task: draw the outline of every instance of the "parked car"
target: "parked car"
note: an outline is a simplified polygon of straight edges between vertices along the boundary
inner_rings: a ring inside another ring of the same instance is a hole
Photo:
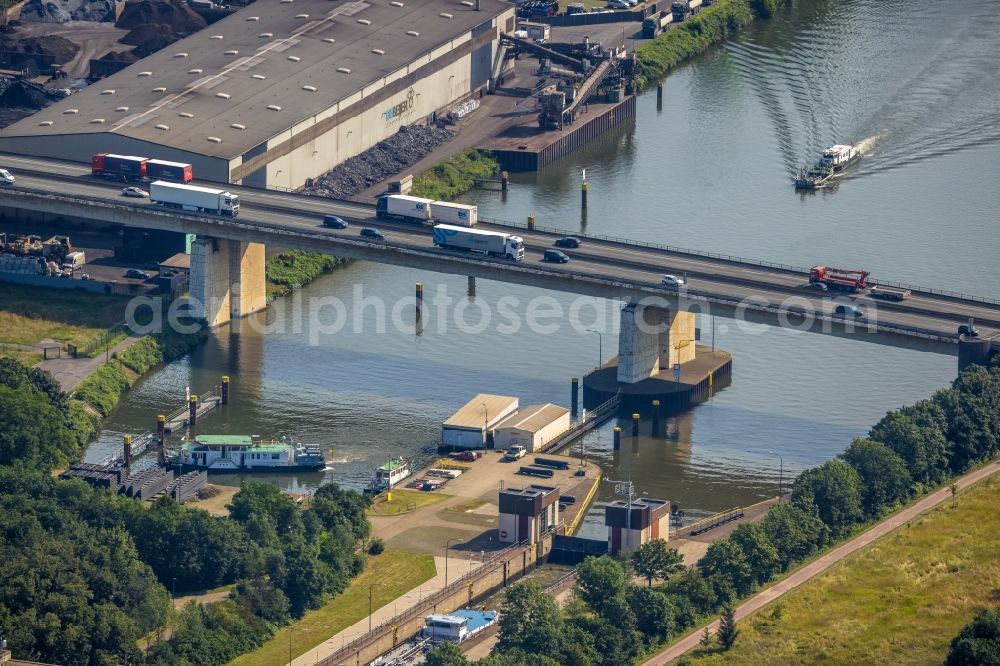
[[[524,446],[516,445],[508,448],[504,455],[504,459],[514,461],[523,458],[527,452]]]
[[[569,257],[564,253],[558,250],[545,250],[543,257],[543,261],[553,263],[566,263],[569,261]]]
[[[338,229],[345,229],[349,226],[347,222],[341,218],[335,215],[324,215],[323,220],[323,226]]]
[[[586,6],[582,3],[572,3],[568,4],[565,12],[568,15],[581,14],[586,13]]]
[[[609,0],[607,3],[607,8],[615,10],[618,9],[625,9],[629,8],[629,3],[625,0]]]
[[[153,271],[158,271],[160,267],[159,262],[155,261],[150,261],[143,264],[143,269]]]
[[[138,187],[132,186],[122,188],[121,195],[126,197],[145,198],[149,196],[148,192]]]
[[[961,336],[965,336],[970,338],[974,338],[980,335],[979,331],[974,325],[966,324],[961,324],[958,328],[958,334]]]
[[[685,280],[681,278],[671,274],[667,274],[663,276],[661,283],[669,287],[678,288],[685,285]]]
[[[564,237],[556,240],[553,244],[557,247],[566,248],[578,248],[580,245],[580,240],[575,237]]]
[[[360,234],[362,237],[369,238],[377,240],[385,240],[384,234],[380,231],[376,229],[368,227],[365,227],[360,230]]]
[[[82,273],[81,275],[80,273],[79,279],[87,281],[91,281],[95,279],[90,275],[86,273]]]
[[[10,171],[6,169],[0,169],[0,184],[5,185],[12,185],[15,183],[16,179]]]
[[[450,454],[450,457],[458,461],[469,462],[473,462],[481,457],[481,452],[473,450],[454,452]]]
[[[128,269],[125,273],[124,277],[129,278],[140,279],[145,280],[150,278],[149,274],[144,271],[137,269]]]
[[[864,318],[864,313],[862,309],[856,306],[849,304],[838,304],[835,308],[835,314],[847,317],[860,318]]]

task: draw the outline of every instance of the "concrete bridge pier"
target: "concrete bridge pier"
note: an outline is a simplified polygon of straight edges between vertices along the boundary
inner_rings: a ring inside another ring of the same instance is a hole
[[[266,308],[265,262],[264,244],[200,236],[192,243],[190,293],[194,314],[213,328],[241,318]]]
[[[676,363],[684,364],[695,359],[696,350],[695,339],[695,314],[691,312],[669,310],[657,307],[628,304],[621,311],[620,322],[618,368],[618,382],[626,384],[633,384],[650,378],[661,372],[670,371]]]

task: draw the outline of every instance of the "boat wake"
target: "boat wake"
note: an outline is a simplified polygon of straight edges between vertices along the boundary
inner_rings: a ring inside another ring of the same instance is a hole
[[[874,148],[880,137],[878,134],[859,141],[855,142],[854,146],[863,156],[869,156],[874,152]]]

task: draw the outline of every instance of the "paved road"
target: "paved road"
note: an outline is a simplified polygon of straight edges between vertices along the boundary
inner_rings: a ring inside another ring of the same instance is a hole
[[[736,608],[735,613],[737,620],[742,619],[821,573],[847,556],[868,545],[926,511],[948,500],[951,496],[951,490],[946,487],[934,492],[907,508],[899,512],[805,566],[771,587],[763,590]],[[703,628],[699,628],[651,659],[645,662],[645,666],[664,666],[698,646]],[[1000,461],[996,461],[956,479],[959,489],[964,489],[999,471]],[[717,620],[708,625],[713,634],[719,630]]]
[[[798,271],[651,247],[608,239],[586,239],[582,248],[566,251],[572,261],[563,265],[544,264],[546,271],[567,276],[567,281],[551,280],[553,288],[580,292],[576,276],[609,279],[648,288],[659,283],[663,273],[688,274],[691,295],[737,302],[754,299],[758,305],[785,310],[798,307],[830,316],[836,304],[828,295],[800,288],[808,276]],[[323,213],[335,213],[353,222],[376,226],[385,232],[387,246],[435,252],[445,259],[456,258],[456,253],[431,248],[429,228],[373,219],[373,206],[234,186],[228,187],[242,198],[240,222],[249,220],[282,227],[285,231],[327,235],[331,241],[358,240],[357,225],[344,230],[325,229],[319,224]],[[995,344],[1000,344],[1000,305],[961,299],[920,291],[902,303],[877,303],[865,295],[839,295],[838,302],[850,301],[865,306],[881,325],[895,326],[908,331],[923,331],[952,339],[959,324],[975,317],[985,338],[995,338]],[[15,171],[20,186],[73,195],[97,196],[141,207],[152,205],[119,197],[120,186],[90,176],[87,168],[78,164],[0,155],[0,162]],[[524,267],[542,267],[542,254],[560,234],[541,230],[516,229],[525,242]],[[511,231],[511,227],[481,222],[480,228]],[[482,258],[482,263],[507,267],[511,262]],[[456,263],[455,272],[467,272],[467,263]],[[350,256],[350,246],[334,246],[345,255]]]
[[[83,357],[73,358],[67,355],[57,358],[41,361],[36,367],[50,372],[61,387],[64,392],[70,393],[92,373],[105,363],[109,354],[101,353],[93,357]],[[130,336],[117,344],[108,351],[110,355],[120,353],[139,340],[142,336]]]

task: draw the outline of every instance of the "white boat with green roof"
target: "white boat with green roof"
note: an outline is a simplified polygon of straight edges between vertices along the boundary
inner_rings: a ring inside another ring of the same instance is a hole
[[[166,466],[183,471],[205,470],[211,473],[251,473],[307,471],[322,471],[325,467],[325,459],[319,446],[296,445],[284,440],[265,440],[255,435],[199,435],[188,441],[166,458]]]
[[[389,458],[387,463],[375,468],[372,479],[365,491],[370,493],[377,494],[391,489],[403,480],[409,477],[412,473],[411,465],[409,460],[400,456],[399,458]]]

